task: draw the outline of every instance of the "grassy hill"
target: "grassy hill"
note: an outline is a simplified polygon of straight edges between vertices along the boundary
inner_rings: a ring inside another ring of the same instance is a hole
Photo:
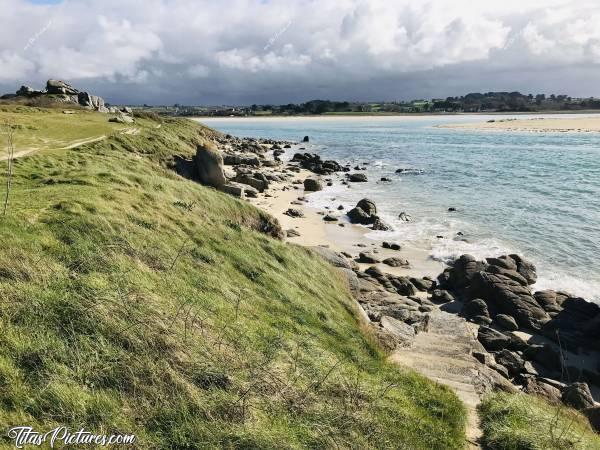
[[[276,228],[271,218],[248,204],[177,176],[168,166],[174,155],[192,156],[196,145],[214,132],[187,120],[145,118],[128,127],[108,123],[106,115],[84,112],[66,116],[57,110],[5,108],[0,114],[0,123],[9,115],[16,127],[17,150],[34,142],[39,152],[17,160],[8,214],[0,220],[0,428],[26,424],[43,431],[62,425],[99,432],[136,434],[138,448],[375,448],[448,449],[463,448],[465,412],[457,397],[446,388],[389,363],[358,322],[346,286],[331,268],[305,249],[280,242],[262,231]],[[106,135],[101,141],[66,150],[66,143]]]

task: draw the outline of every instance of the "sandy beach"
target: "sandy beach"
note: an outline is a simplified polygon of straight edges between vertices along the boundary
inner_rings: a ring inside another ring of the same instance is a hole
[[[293,182],[273,183],[269,186],[268,195],[260,194],[258,198],[249,199],[254,205],[264,210],[276,218],[284,230],[292,229],[298,232],[300,236],[286,237],[287,242],[305,246],[322,246],[351,255],[355,260],[360,252],[367,251],[373,252],[381,260],[392,257],[407,259],[411,265],[407,267],[391,267],[381,263],[376,265],[386,272],[401,276],[418,277],[429,276],[434,278],[443,271],[445,265],[441,262],[431,259],[427,249],[418,248],[401,242],[396,242],[402,246],[401,250],[393,250],[382,248],[382,241],[370,239],[365,236],[370,230],[363,226],[349,223],[344,211],[338,211],[335,196],[331,197],[331,208],[320,210],[308,206],[306,200],[312,193],[305,192],[302,184],[298,182],[308,178],[319,177],[309,171],[303,169],[293,177]],[[298,209],[304,213],[304,217],[294,218],[284,214],[290,208]],[[322,220],[327,213],[339,218],[337,222],[329,222]],[[359,264],[361,271],[375,264]],[[332,175],[335,184],[340,183],[342,179]]]
[[[595,133],[600,132],[600,116],[586,117],[567,117],[523,119],[501,119],[497,120],[491,119],[487,122],[475,123],[464,123],[439,125],[438,128],[448,128],[473,130],[494,131],[530,132],[549,133]]]

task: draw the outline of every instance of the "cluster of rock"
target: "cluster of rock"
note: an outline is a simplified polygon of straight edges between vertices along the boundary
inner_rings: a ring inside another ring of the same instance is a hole
[[[372,266],[361,272],[358,264],[341,254],[324,247],[312,247],[312,249],[332,265],[340,269],[347,279],[351,292],[361,306],[361,311],[365,312],[365,317],[372,325],[375,332],[383,344],[388,350],[392,350],[398,346],[408,346],[417,333],[427,328],[428,313],[435,306],[432,301],[415,295],[419,292],[429,292],[434,290],[436,282],[429,278],[411,278],[385,273],[376,266]]]
[[[364,317],[370,324],[382,344],[388,351],[411,346],[418,333],[427,332],[430,317],[436,307],[451,313],[458,312],[475,326],[478,345],[472,351],[472,357],[479,363],[488,385],[495,389],[516,390],[542,396],[553,402],[562,402],[586,413],[595,428],[600,430],[600,408],[594,401],[590,385],[600,386],[597,331],[600,319],[598,306],[560,292],[548,291],[531,292],[531,286],[537,278],[535,266],[517,254],[479,261],[468,255],[461,256],[435,280],[428,278],[409,278],[385,273],[374,265],[361,272],[356,262],[374,264],[380,262],[369,252],[361,253],[355,263],[349,256],[316,246],[315,251],[343,273]]]
[[[336,172],[349,171],[349,167],[342,167],[338,162],[331,160],[322,161],[320,155],[308,153],[296,153],[291,161],[294,162],[299,162],[301,167],[319,175],[330,175]]]
[[[223,134],[215,134],[211,141],[198,146],[193,168],[191,172],[185,162],[179,161],[178,169],[181,174],[188,176],[195,176],[200,182],[239,197],[256,197],[260,193],[266,192],[271,183],[290,181],[301,168],[305,168],[319,175],[325,175],[346,170],[336,161],[322,161],[318,155],[307,153],[296,153],[288,165],[284,164],[280,157],[285,153],[286,149],[291,149],[293,144],[289,142],[270,139],[241,138]],[[323,189],[323,182],[318,178],[308,178],[303,182],[306,191],[317,191]],[[300,217],[292,211],[288,214],[294,217]],[[293,184],[303,183],[299,180],[294,180]]]
[[[391,229],[388,225],[383,222],[377,214],[377,209],[375,204],[371,199],[364,198],[359,201],[355,207],[348,211],[347,215],[351,223],[355,224],[370,225],[373,230],[387,231]]]
[[[49,79],[46,84],[46,88],[42,90],[37,90],[28,86],[23,86],[13,94],[7,94],[0,97],[3,99],[11,99],[19,97],[31,98],[42,97],[46,96],[54,102],[69,104],[75,104],[85,108],[105,113],[112,112],[118,112],[118,109],[114,107],[110,108],[106,106],[103,98],[89,93],[80,91],[64,81]]]
[[[531,287],[537,280],[536,267],[520,255],[508,255],[479,261],[471,255],[462,255],[438,277],[438,283],[448,300],[458,299],[463,305],[461,315],[479,325],[478,338],[489,354],[475,356],[526,391],[542,395],[553,401],[559,401],[594,414],[598,414],[588,384],[600,386],[600,360],[597,353],[600,348],[600,306],[563,292],[548,290],[533,292]]]

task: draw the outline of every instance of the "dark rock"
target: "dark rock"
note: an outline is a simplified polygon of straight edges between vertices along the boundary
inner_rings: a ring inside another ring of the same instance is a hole
[[[478,272],[473,275],[468,291],[468,297],[475,298],[482,298],[489,306],[491,305],[499,312],[512,316],[520,326],[538,330],[551,318],[548,315],[539,305],[533,297],[528,287],[523,286],[507,277],[499,274],[492,274],[485,272]]]
[[[382,248],[384,248],[394,250],[401,250],[401,246],[398,244],[397,243],[383,242],[382,244]]]
[[[390,231],[392,228],[381,220],[379,217],[375,216],[374,219],[371,229],[373,230],[380,231]]]
[[[362,173],[353,173],[348,176],[348,180],[351,182],[367,182],[368,180],[366,175]]]
[[[446,303],[450,302],[454,300],[454,297],[446,290],[441,289],[437,289],[432,292],[431,299],[434,303]]]
[[[405,212],[401,212],[398,217],[401,221],[408,222],[410,222],[412,219],[412,217],[406,213]]]
[[[560,389],[556,387],[546,383],[536,377],[528,376],[523,379],[523,390],[527,393],[533,395],[539,396],[555,404],[560,403],[562,394]]]
[[[301,234],[297,231],[293,229],[289,229],[287,230],[286,231],[286,236],[289,237],[299,237],[300,235]]]
[[[600,433],[600,406],[595,406],[586,409],[582,412],[585,414],[594,430],[598,433]]]
[[[398,294],[408,296],[413,296],[417,293],[416,289],[409,279],[405,277],[390,277],[390,281],[392,285]]]
[[[463,310],[463,315],[468,318],[471,318],[477,316],[482,316],[489,317],[489,313],[487,305],[482,299],[474,299],[464,304]]]
[[[410,278],[411,283],[420,291],[428,291],[433,288],[435,284],[432,280],[424,278]]]
[[[361,208],[356,207],[348,211],[347,215],[351,223],[357,224],[361,224],[365,225],[373,223],[374,219]]]
[[[478,331],[478,339],[487,351],[499,351],[505,349],[510,343],[510,337],[502,333],[485,326],[481,326]]]
[[[562,401],[567,405],[579,410],[594,407],[594,401],[587,383],[573,383],[569,385],[563,390],[562,397]]]
[[[290,216],[288,217],[296,218],[300,218],[304,217],[304,213],[298,209],[290,208],[284,212],[284,214]]]
[[[385,182],[391,182],[392,180],[390,178],[386,177],[382,177],[381,176],[380,181]]]
[[[515,261],[511,258],[507,256],[503,256],[495,258],[497,257],[486,258],[487,264],[509,270],[517,271],[517,265]]]
[[[454,261],[452,269],[447,269],[449,273],[448,276],[448,287],[449,287],[455,290],[459,290],[465,288],[471,281],[475,274],[485,269],[484,263],[477,261],[472,255],[464,254]]]
[[[366,213],[371,216],[375,215],[377,214],[377,210],[375,202],[367,198],[362,198],[356,205],[356,207],[360,208]]]
[[[302,142],[309,142],[309,136],[304,136],[304,139],[303,137]]]
[[[501,327],[509,331],[514,331],[518,330],[518,326],[514,318],[508,315],[502,314],[498,314],[494,319]]]
[[[528,281],[515,270],[508,269],[495,265],[491,265],[486,269],[487,273],[493,274],[497,274],[502,275],[514,281],[522,286],[528,286]]]
[[[510,342],[508,346],[509,350],[520,351],[524,351],[529,345],[527,342],[514,332],[509,332],[505,334],[510,337]]]
[[[481,364],[488,365],[490,362],[490,357],[489,353],[474,351],[473,350],[472,355],[475,359],[477,359]]]
[[[455,212],[456,210],[456,208],[454,207],[449,207],[448,210],[448,212]]]
[[[517,354],[511,351],[504,349],[495,355],[495,359],[497,363],[502,365],[507,369],[511,377],[515,377],[524,371],[524,367],[525,361]]]
[[[337,222],[339,219],[336,217],[329,214],[328,214],[323,217],[324,222],[325,221],[330,222]]]
[[[395,171],[396,174],[411,175],[420,175],[424,173],[424,170],[420,169],[410,168],[400,168]]]
[[[543,291],[539,291],[534,293],[534,297],[540,306],[547,312],[552,316],[553,313],[557,314],[563,309],[557,302],[557,292],[550,290],[545,290]]]
[[[537,281],[537,277],[536,268],[534,264],[519,255],[511,254],[510,257],[516,262],[517,266],[517,271],[527,280],[529,284],[533,284]]]
[[[473,323],[484,326],[488,326],[492,324],[492,320],[490,317],[482,315],[477,315],[470,318],[470,319]]]
[[[392,267],[405,267],[410,265],[408,261],[405,259],[394,257],[390,257],[392,258],[387,258],[382,261],[384,265],[385,264]]]
[[[308,178],[304,180],[304,189],[307,191],[321,191],[323,188],[321,181],[313,178]]]
[[[551,370],[559,372],[562,370],[562,362],[560,352],[551,345],[549,344],[536,344],[527,346],[523,352],[523,356],[527,359],[538,363]]]
[[[380,260],[375,257],[372,253],[368,252],[360,252],[359,255],[358,262],[362,263],[375,264],[380,262]]]

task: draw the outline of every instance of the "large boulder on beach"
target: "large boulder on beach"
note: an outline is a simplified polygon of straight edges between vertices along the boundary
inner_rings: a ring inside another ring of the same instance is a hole
[[[361,224],[366,225],[372,223],[373,221],[372,217],[361,208],[360,207],[356,207],[348,211],[347,215],[351,223],[356,224]]]
[[[355,207],[350,210],[347,214],[349,218],[351,223],[367,225],[374,224],[378,218],[376,214],[377,210],[375,203],[371,200],[367,198],[364,198],[359,201]]]
[[[321,181],[315,178],[306,178],[304,181],[304,187],[305,191],[321,191],[323,188]]]
[[[203,184],[219,188],[226,184],[227,181],[223,171],[223,159],[220,152],[213,143],[207,143],[198,145],[195,160],[199,180]]]
[[[375,202],[367,198],[362,198],[356,205],[356,207],[360,208],[366,213],[370,216],[378,214],[377,213],[377,208]]]

